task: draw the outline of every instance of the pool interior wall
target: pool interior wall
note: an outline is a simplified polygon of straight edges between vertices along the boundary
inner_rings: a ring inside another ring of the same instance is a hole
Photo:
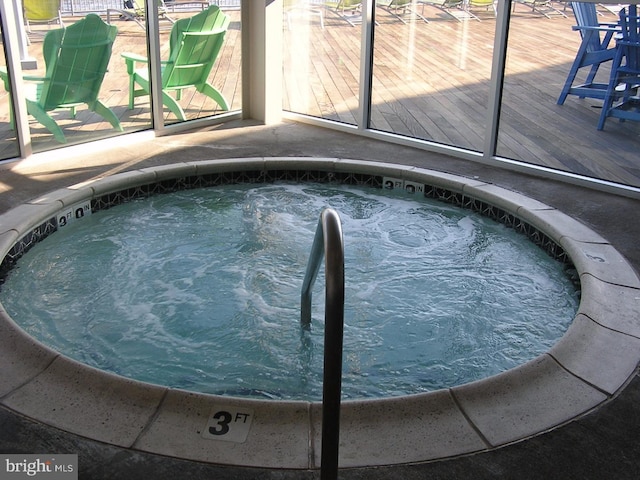
[[[0,250],[7,268],[36,241],[56,230],[59,215],[90,203],[92,210],[109,207],[140,196],[178,189],[211,186],[217,182],[314,181],[368,182],[379,187],[385,177],[424,186],[428,196],[473,209],[520,230],[557,257],[574,264],[580,278],[582,297],[579,311],[565,336],[548,352],[523,365],[502,374],[473,383],[434,392],[398,398],[344,402],[341,411],[340,468],[392,465],[429,461],[493,449],[544,432],[584,414],[612,397],[632,376],[640,358],[640,324],[637,317],[639,279],[625,259],[599,234],[558,210],[530,198],[482,181],[413,167],[331,158],[253,158],[189,162],[128,172],[51,192],[1,215]],[[27,336],[3,310],[0,325],[0,401],[3,406],[25,417],[52,427],[117,447],[219,465],[283,469],[317,469],[320,462],[321,404],[313,402],[275,402],[205,395],[136,382],[90,368],[62,356]]]

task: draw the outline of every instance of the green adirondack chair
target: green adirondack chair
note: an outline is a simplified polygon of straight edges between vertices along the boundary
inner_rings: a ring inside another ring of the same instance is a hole
[[[229,110],[229,106],[222,93],[208,82],[208,78],[222,46],[230,18],[214,5],[192,17],[176,21],[171,31],[169,59],[162,62],[162,102],[182,121],[187,119],[179,102],[182,89],[193,87],[199,92],[213,99],[225,111]],[[123,53],[129,77],[129,108],[134,109],[134,98],[141,96],[148,96],[150,91],[148,67],[136,68],[137,62],[148,63],[148,58],[132,53]],[[170,93],[174,93],[176,98],[171,97]]]
[[[46,67],[45,77],[25,76],[25,93],[28,113],[49,130],[59,142],[65,143],[66,139],[60,127],[48,112],[62,108],[69,108],[74,118],[76,107],[86,104],[90,110],[98,114],[108,121],[116,130],[123,131],[117,116],[103,103],[97,97],[106,72],[117,31],[117,27],[106,25],[98,15],[90,14],[83,19],[65,28],[52,30],[46,33],[43,43],[43,55]],[[6,89],[10,92],[9,81],[6,69],[1,69],[0,74]]]

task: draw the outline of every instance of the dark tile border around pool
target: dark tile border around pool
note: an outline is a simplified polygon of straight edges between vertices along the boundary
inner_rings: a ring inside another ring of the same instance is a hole
[[[247,171],[215,173],[178,178],[146,184],[106,194],[91,200],[91,208],[92,212],[108,209],[137,199],[184,190],[215,187],[223,185],[244,183],[255,184],[286,182],[332,183],[383,188],[383,176],[373,175],[307,170],[254,170]],[[560,245],[531,224],[504,210],[481,200],[437,186],[424,184],[424,197],[440,201],[473,211],[505,225],[526,236],[555,259],[571,267],[571,261]],[[18,259],[37,243],[58,230],[58,219],[54,215],[20,239],[9,251],[0,263],[0,286],[8,273],[15,265]]]
[[[583,292],[579,310],[567,333],[550,351],[514,369],[480,381],[430,393],[386,399],[342,402],[340,464],[342,468],[422,462],[487,450],[535,435],[567,422],[608,401],[630,378],[640,359],[640,280],[625,259],[601,236],[560,211],[532,199],[485,182],[419,168],[344,159],[274,158],[252,158],[191,162],[128,172],[54,191],[0,216],[0,254],[8,267],[36,241],[55,231],[57,214],[89,201],[93,209],[106,208],[136,197],[180,189],[244,181],[339,181],[380,186],[384,177],[425,185],[425,195],[482,213],[524,233],[554,256],[575,266]],[[0,307],[0,404],[37,422],[101,442],[135,450],[213,464],[286,469],[316,469],[320,463],[321,404],[314,402],[283,402],[233,398],[187,392],[133,381],[97,370],[59,355],[26,335]],[[221,412],[252,420],[227,437],[207,434]]]

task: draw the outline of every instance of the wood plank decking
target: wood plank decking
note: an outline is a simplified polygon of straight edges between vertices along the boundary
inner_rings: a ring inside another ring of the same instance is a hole
[[[600,101],[569,97],[562,107],[555,103],[579,44],[579,34],[571,30],[574,20],[569,8],[566,17],[546,18],[519,4],[511,19],[497,155],[640,187],[640,123],[609,120],[603,133],[596,130]],[[406,24],[381,9],[377,9],[371,124],[372,128],[479,151],[483,149],[495,26],[492,12],[476,12],[481,20],[458,21],[439,10],[427,7],[424,12],[430,23],[415,18]],[[309,22],[293,17],[290,29],[285,22],[284,83],[284,109],[352,124],[356,121],[358,108],[360,53],[360,30],[325,9],[323,29],[316,16],[309,16]],[[116,20],[119,31],[107,76],[100,96],[118,115],[126,132],[150,128],[149,102],[137,98],[134,110],[128,110],[128,80],[120,53],[129,51],[145,54],[144,32],[135,23]],[[240,11],[228,11],[233,20],[223,50],[212,75],[212,83],[221,89],[234,110],[241,107]],[[65,130],[69,143],[116,134],[108,124],[84,109],[79,109],[77,120],[73,120],[63,111],[54,114]],[[188,92],[181,102],[189,119],[220,113],[220,109],[210,100],[197,93]],[[15,135],[8,127],[7,96],[0,97],[0,157],[11,156]],[[35,151],[57,147],[45,128],[32,121],[31,125]],[[41,41],[34,39],[29,50],[37,59],[40,55]],[[162,29],[160,42],[165,46],[169,29]],[[603,20],[615,21],[613,14],[604,12]],[[608,68],[602,68],[601,79],[608,80]],[[176,120],[165,109],[168,121]],[[175,12],[178,17],[189,13]]]

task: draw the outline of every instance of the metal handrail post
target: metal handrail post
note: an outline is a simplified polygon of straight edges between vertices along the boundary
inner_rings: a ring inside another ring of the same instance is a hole
[[[323,216],[321,215],[315,234],[309,258],[301,292],[301,327],[306,330],[310,329],[311,318],[312,292],[323,257],[324,253],[324,229],[322,225],[323,221]]]
[[[341,389],[344,318],[344,248],[341,225],[338,213],[331,209],[325,209],[321,214],[303,284],[301,299],[301,326],[306,329],[310,328],[311,314],[311,291],[317,275],[323,254],[325,258],[325,320],[322,421],[321,480],[337,480],[339,443]]]

